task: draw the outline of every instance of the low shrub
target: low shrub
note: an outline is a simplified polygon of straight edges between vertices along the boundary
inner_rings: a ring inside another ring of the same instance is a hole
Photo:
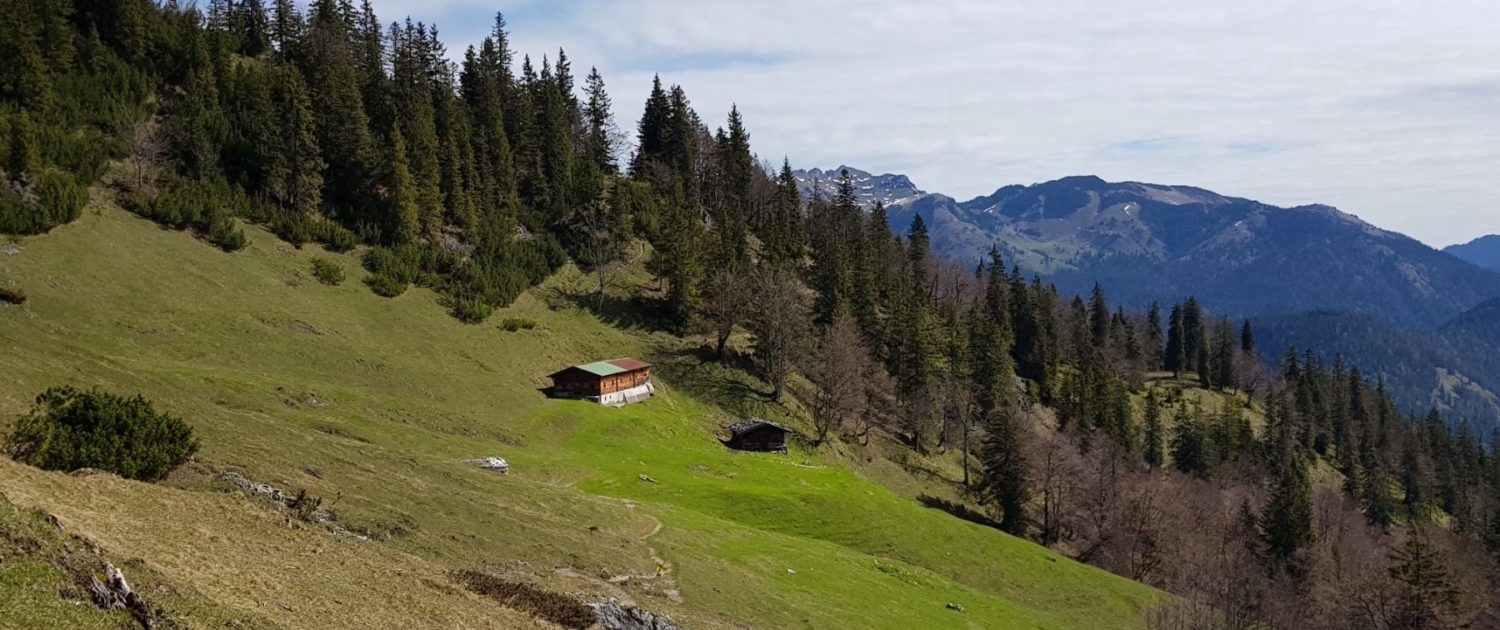
[[[522,330],[530,330],[535,328],[537,324],[534,320],[522,318],[506,318],[500,321],[499,327],[508,332],[516,332]]]
[[[262,205],[256,210],[253,216],[281,239],[300,249],[304,245],[311,243],[319,243],[332,252],[341,253],[351,251],[360,244],[361,238],[352,231],[319,215],[288,211]]]
[[[184,180],[163,193],[148,195],[138,191],[127,195],[122,204],[128,210],[165,226],[180,229],[193,228],[202,238],[227,251],[235,251],[244,247],[249,241],[231,218],[249,213],[249,200],[239,188],[232,186],[220,179]]]
[[[287,506],[291,509],[298,520],[311,523],[322,520],[320,512],[324,506],[321,498],[309,495],[305,489],[301,490],[287,502]]]
[[[27,300],[27,296],[23,291],[19,289],[0,286],[0,302],[18,305],[24,304]]]
[[[248,239],[233,219],[223,214],[214,217],[208,227],[207,240],[224,251],[229,252],[238,251],[248,245]]]
[[[373,274],[365,278],[364,281],[371,289],[376,294],[383,297],[392,298],[397,297],[404,293],[410,284],[400,280],[391,276],[383,274]]]
[[[343,267],[332,261],[321,258],[314,258],[312,261],[312,271],[315,278],[324,284],[332,286],[336,286],[342,283],[345,279],[345,273]]]
[[[139,395],[129,398],[98,390],[81,391],[71,387],[53,387],[40,394],[30,412],[19,419],[5,443],[4,451],[17,461],[44,469],[70,471],[82,468],[93,468],[112,472],[130,479],[156,482],[193,456],[199,447],[191,427],[177,417],[155,410],[151,403]]]
[[[409,283],[428,288],[444,296],[444,304],[455,318],[471,323],[483,321],[493,309],[508,306],[523,292],[541,282],[566,262],[567,256],[555,238],[545,235],[528,240],[514,240],[513,229],[499,231],[504,237],[480,237],[479,244],[466,248],[450,248],[435,244],[409,244],[392,247],[375,247],[363,254],[362,264],[373,275],[365,280],[377,294],[389,297],[401,294]]]
[[[596,623],[596,616],[590,607],[569,596],[542,589],[526,583],[508,581],[492,575],[475,571],[460,571],[451,575],[453,579],[463,584],[471,591],[496,601],[505,606],[523,611],[534,616],[570,629],[581,630],[588,628]]]
[[[452,316],[465,323],[472,324],[481,323],[489,317],[493,311],[492,307],[477,300],[469,299],[446,298],[446,302]]]
[[[72,174],[55,168],[48,168],[30,176],[30,184],[22,187],[23,194],[9,187],[0,187],[0,233],[17,234],[43,234],[55,227],[77,220],[88,200],[88,193],[85,187],[79,184]]]

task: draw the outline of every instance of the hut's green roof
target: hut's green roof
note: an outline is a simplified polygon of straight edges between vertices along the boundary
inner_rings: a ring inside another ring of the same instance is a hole
[[[608,361],[601,361],[592,363],[575,366],[576,368],[598,376],[608,376],[628,371]]]

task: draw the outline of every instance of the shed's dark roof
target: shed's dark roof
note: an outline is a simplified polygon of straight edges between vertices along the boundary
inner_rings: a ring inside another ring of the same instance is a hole
[[[739,435],[763,426],[767,426],[775,428],[784,432],[791,432],[791,429],[785,426],[758,418],[748,418],[727,427],[733,435]]]

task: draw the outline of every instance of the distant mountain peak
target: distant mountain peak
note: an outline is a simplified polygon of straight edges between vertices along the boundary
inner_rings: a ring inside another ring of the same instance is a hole
[[[915,186],[907,176],[898,174],[887,174],[874,175],[866,171],[845,165],[826,170],[817,168],[807,170],[798,170],[793,173],[804,196],[811,196],[815,185],[819,194],[826,198],[831,197],[836,191],[843,171],[848,171],[855,188],[856,195],[862,205],[870,206],[878,201],[888,206],[908,201],[927,194]]]
[[[1480,237],[1465,244],[1451,246],[1443,250],[1448,253],[1463,260],[1484,268],[1500,271],[1500,235],[1489,235]]]
[[[862,204],[885,203],[892,228],[903,233],[917,215],[927,224],[933,247],[960,261],[980,260],[997,244],[1008,263],[1045,276],[1066,292],[1085,292],[1100,280],[1120,302],[1138,305],[1196,295],[1228,315],[1257,315],[1327,309],[1372,315],[1405,327],[1435,327],[1485,299],[1500,295],[1500,276],[1474,268],[1402,235],[1381,229],[1330,205],[1314,204],[1284,208],[1191,186],[1109,181],[1094,175],[1071,176],[1028,185],[1007,185],[990,194],[965,201],[921,190],[900,174],[874,175],[860,168],[844,166],[795,172],[804,194],[834,195],[841,170],[848,170]],[[1476,244],[1495,249],[1493,265],[1500,267],[1500,236]]]

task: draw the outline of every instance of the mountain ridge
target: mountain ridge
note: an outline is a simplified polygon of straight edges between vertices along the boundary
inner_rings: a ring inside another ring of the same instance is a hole
[[[1484,268],[1500,271],[1500,235],[1487,235],[1475,239],[1467,243],[1450,246],[1441,250],[1463,260]]]
[[[885,203],[893,228],[904,231],[916,215],[925,221],[934,247],[961,261],[980,260],[994,244],[1010,263],[1055,282],[1065,292],[1087,292],[1095,281],[1104,283],[1115,300],[1138,306],[1196,295],[1232,317],[1264,316],[1320,310],[1341,310],[1384,318],[1406,329],[1434,329],[1488,299],[1500,296],[1500,274],[1452,257],[1397,232],[1385,230],[1329,205],[1313,204],[1285,208],[1189,186],[1107,181],[1095,176],[1073,176],[1036,184],[1002,186],[993,193],[962,201],[943,194],[923,191],[904,176],[849,169],[862,204]],[[816,181],[820,194],[831,194],[839,169],[795,172],[807,195]]]

